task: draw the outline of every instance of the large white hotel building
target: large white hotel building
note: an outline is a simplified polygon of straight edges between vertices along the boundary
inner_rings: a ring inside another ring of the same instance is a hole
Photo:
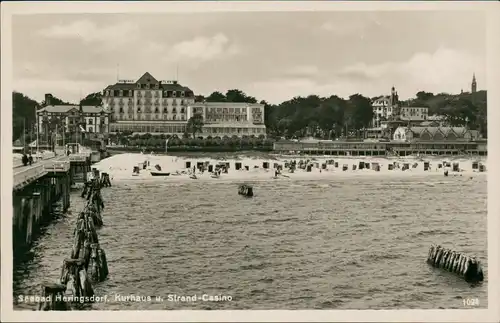
[[[168,134],[182,136],[187,130],[187,123],[190,117],[197,113],[203,116],[204,127],[198,137],[219,136],[266,135],[266,129],[264,123],[264,106],[260,104],[217,102],[205,102],[195,103],[195,94],[190,88],[181,85],[176,81],[159,81],[147,72],[136,81],[120,81],[103,89],[103,106],[105,111],[109,112],[111,121],[109,127],[111,133],[126,131],[131,131],[135,133]]]

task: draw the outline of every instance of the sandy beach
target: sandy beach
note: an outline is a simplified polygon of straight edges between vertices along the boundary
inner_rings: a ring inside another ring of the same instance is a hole
[[[326,179],[340,177],[367,176],[443,176],[444,171],[448,170],[449,176],[486,176],[487,162],[486,158],[470,158],[450,156],[411,158],[380,158],[367,156],[363,157],[350,157],[328,156],[321,157],[289,156],[271,156],[267,159],[259,158],[251,158],[243,156],[229,159],[194,158],[187,158],[172,156],[127,153],[113,156],[91,166],[102,172],[107,172],[113,180],[138,180],[157,181],[208,180],[212,181],[231,180],[289,180],[298,179],[303,180]],[[214,166],[218,164],[229,163],[228,173],[222,173],[216,179],[211,172],[195,170],[196,179],[191,178],[193,168],[198,162]],[[168,172],[171,176],[152,176],[150,171],[156,171],[155,165],[161,166],[161,172]],[[292,161],[297,161],[297,167],[293,173],[285,166]],[[302,169],[298,167],[300,160],[311,165],[311,170]],[[480,172],[472,167],[474,163],[484,165],[484,172]],[[280,174],[275,178],[275,168],[279,164],[283,169]],[[141,169],[139,175],[132,175],[135,165]],[[368,164],[370,168],[359,169],[360,163]],[[236,171],[236,163],[241,163],[242,169]],[[424,171],[424,165],[428,161],[429,169]],[[458,171],[453,171],[454,165],[458,164]],[[264,168],[264,163],[268,163],[268,169]],[[187,168],[186,162],[190,162],[191,166]],[[390,164],[394,168],[389,170]],[[406,163],[407,169],[403,170]],[[147,165],[144,170],[143,164]]]

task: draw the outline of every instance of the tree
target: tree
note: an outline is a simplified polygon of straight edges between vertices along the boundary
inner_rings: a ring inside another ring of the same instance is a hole
[[[90,106],[102,106],[102,93],[100,92],[95,92],[97,93],[92,93],[88,95],[83,99],[80,102],[80,104]]]
[[[13,104],[12,107],[12,131],[13,141],[30,132],[29,130],[32,129],[36,132],[36,109],[40,107],[40,104],[34,100],[18,92],[13,92],[12,95]]]
[[[195,98],[195,102],[205,102],[206,99],[205,98],[203,95],[196,95]]]
[[[201,133],[204,125],[203,119],[202,115],[197,113],[198,114],[195,114],[188,120],[187,125],[187,131],[191,133],[192,133],[194,139],[196,135],[196,133]]]
[[[349,97],[349,102],[353,109],[352,114],[352,121],[353,125],[356,130],[367,128],[370,124],[373,119],[373,110],[372,105],[370,99],[359,94],[354,94]]]
[[[215,91],[207,97],[206,98],[206,102],[227,102],[227,100],[225,96],[221,92]]]
[[[67,102],[62,100],[55,96],[52,96],[50,100],[50,105],[74,105],[74,103]],[[41,103],[42,106],[46,106],[47,105],[44,99]]]
[[[417,100],[422,101],[426,101],[433,97],[434,95],[434,94],[430,92],[420,91],[416,93],[416,96]]]
[[[227,91],[225,96],[228,102],[252,103],[257,103],[257,101],[254,97],[248,96],[242,91],[237,89],[232,89]]]

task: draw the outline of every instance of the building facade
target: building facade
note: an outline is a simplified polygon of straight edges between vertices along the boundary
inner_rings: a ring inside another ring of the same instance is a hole
[[[372,104],[373,112],[374,116],[372,122],[372,127],[376,129],[381,129],[381,122],[389,120],[393,116],[398,114],[399,112],[398,108],[399,104],[399,99],[398,94],[394,87],[392,87],[390,96],[383,96],[373,100]]]
[[[80,131],[88,133],[101,134],[107,134],[109,131],[110,122],[109,121],[109,113],[105,111],[102,107],[90,106],[66,105],[49,105],[37,110],[37,122],[38,132],[42,134],[55,132],[57,127],[57,132],[62,132],[62,128],[67,133],[76,133]]]
[[[399,116],[400,120],[407,121],[426,121],[428,117],[428,108],[426,107],[401,107],[400,110],[400,114]]]
[[[199,135],[200,137],[231,136],[247,136],[256,135],[254,136],[266,135],[266,127],[264,123],[264,105],[260,104],[225,102],[204,102],[190,105],[187,110],[187,119],[191,118],[193,115],[198,114],[202,116],[204,125],[202,131]]]
[[[159,133],[176,134],[180,135],[186,132],[187,116],[187,106],[194,103],[194,92],[187,87],[181,85],[176,81],[159,81],[153,77],[150,73],[147,72],[136,81],[122,80],[115,84],[105,88],[103,92],[103,106],[105,110],[110,112],[111,117],[110,132],[114,133],[117,132],[129,131],[137,133]]]

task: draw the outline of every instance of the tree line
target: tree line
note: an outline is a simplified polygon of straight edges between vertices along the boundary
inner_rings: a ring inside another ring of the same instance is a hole
[[[278,104],[271,104],[264,100],[260,100],[237,89],[230,89],[224,93],[216,91],[207,96],[199,95],[195,97],[196,102],[234,102],[259,103],[264,105],[264,122],[266,126],[269,138],[287,137],[288,138],[310,136],[326,139],[344,138],[349,136],[361,137],[363,130],[370,127],[373,116],[372,102],[374,98],[369,98],[360,94],[353,94],[348,98],[344,98],[334,95],[327,97],[321,97],[317,95],[310,95],[306,97],[296,97]],[[411,99],[400,102],[400,106],[417,107],[429,107],[429,115],[442,115],[451,126],[466,126],[471,129],[480,131],[483,137],[487,137],[487,106],[486,91],[481,91],[474,93],[448,94],[444,93],[435,94],[428,92],[420,91]],[[45,102],[38,102],[19,92],[13,92],[13,140],[23,138],[23,130],[25,136],[31,137],[35,129],[35,109],[44,106]],[[201,131],[203,120],[196,115],[192,120],[188,120],[188,134],[195,138]],[[96,92],[88,95],[80,101],[81,105],[102,105],[102,93]],[[52,96],[52,104],[65,105],[73,104]],[[49,131],[55,131],[56,120],[48,126]]]

